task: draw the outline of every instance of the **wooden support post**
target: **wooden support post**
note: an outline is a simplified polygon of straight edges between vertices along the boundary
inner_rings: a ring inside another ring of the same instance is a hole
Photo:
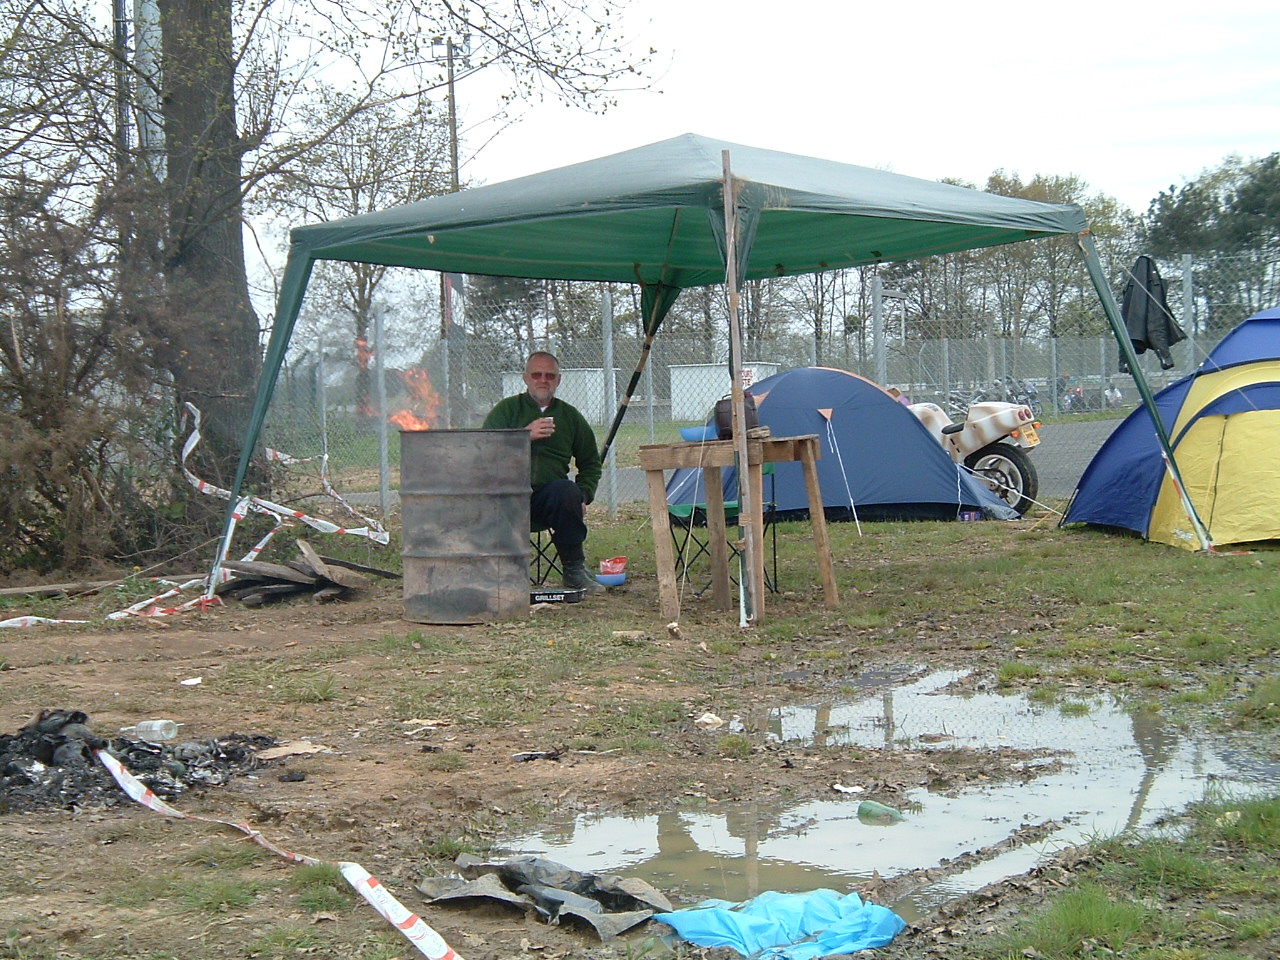
[[[800,445],[799,453],[804,475],[813,534],[823,588],[825,607],[834,608],[839,601],[835,582],[823,501],[816,470],[816,438],[812,438]]]
[[[728,552],[726,522],[724,509],[722,469],[718,466],[708,466],[703,469],[705,487],[706,521],[710,562],[712,575],[714,609],[727,611],[733,607],[728,566]]]
[[[654,541],[660,603],[661,616],[668,621],[677,620],[679,615],[679,592],[676,585],[674,551],[670,531],[670,519],[667,507],[666,494],[662,470],[646,470],[648,498]]]

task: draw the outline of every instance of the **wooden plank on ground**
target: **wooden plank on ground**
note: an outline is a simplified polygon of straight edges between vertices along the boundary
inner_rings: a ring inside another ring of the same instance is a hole
[[[368,585],[367,579],[356,572],[339,567],[330,567],[305,540],[299,539],[296,543],[305,560],[317,573],[321,577],[341,586],[351,588],[360,588]]]
[[[402,579],[402,574],[365,565],[354,562],[321,555],[321,559],[329,567],[337,566],[364,573],[384,578],[395,579]]]
[[[32,585],[23,587],[0,588],[0,597],[53,597],[65,595],[87,594],[118,586],[124,583],[125,578],[112,580]],[[202,578],[207,575],[207,570],[203,573],[146,578],[147,581],[162,579],[169,582],[182,583]]]
[[[313,586],[317,578],[306,574],[287,565],[260,561],[238,561],[226,560],[220,565],[234,572],[262,578],[289,581]]]

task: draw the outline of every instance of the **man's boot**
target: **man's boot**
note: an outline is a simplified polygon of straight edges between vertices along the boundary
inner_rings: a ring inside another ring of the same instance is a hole
[[[605,589],[587,569],[583,558],[576,560],[563,560],[564,573],[563,584],[566,589],[585,589],[589,595],[601,592]]]

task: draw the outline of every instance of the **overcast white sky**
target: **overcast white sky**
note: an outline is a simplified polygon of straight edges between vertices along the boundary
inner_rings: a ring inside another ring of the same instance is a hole
[[[636,50],[657,47],[654,90],[621,93],[619,106],[600,116],[550,105],[534,108],[472,157],[492,131],[481,120],[493,110],[483,74],[457,84],[464,181],[497,182],[691,132],[732,142],[843,161],[929,179],[960,177],[981,186],[992,171],[1002,169],[1028,179],[1036,175],[1079,175],[1093,193],[1107,193],[1140,213],[1160,190],[1194,177],[1233,153],[1255,158],[1280,150],[1280,7],[1276,0],[1173,0],[1164,4],[1129,0],[996,0],[959,3],[846,0],[634,0],[626,21]]]

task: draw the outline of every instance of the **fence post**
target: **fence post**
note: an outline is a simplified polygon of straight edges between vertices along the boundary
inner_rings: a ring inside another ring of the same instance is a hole
[[[327,429],[327,392],[324,343],[322,337],[318,344],[318,359],[316,371],[317,384],[316,395],[319,407],[319,421],[321,438],[321,455],[327,458],[329,451]],[[327,470],[328,466],[327,460],[322,462]]]
[[[883,282],[878,274],[872,277],[872,328],[875,381],[883,387],[887,381],[887,370],[883,308]]]
[[[603,339],[603,376],[604,410],[612,412],[617,404],[614,369],[613,313],[611,292],[606,285],[602,285],[601,308],[601,324]],[[618,497],[616,463],[616,443],[609,445],[605,467],[607,483],[609,516],[613,520],[617,515]]]
[[[1049,341],[1050,355],[1050,380],[1047,385],[1051,392],[1053,411],[1056,416],[1062,413],[1061,406],[1062,402],[1061,391],[1059,387],[1059,375],[1058,337],[1050,337]]]
[[[654,363],[652,357],[650,362],[646,363],[643,375],[643,381],[647,402],[648,443],[651,444],[655,443],[655,417],[653,371]]]
[[[378,427],[379,467],[379,500],[383,519],[389,516],[390,497],[389,488],[389,468],[388,455],[386,393],[384,376],[385,372],[383,342],[382,310],[374,309],[374,343],[375,375],[379,422]]]
[[[450,300],[451,293],[446,273],[440,272],[439,278],[441,322],[439,336],[442,370],[442,394],[443,400],[442,421],[445,429],[452,429],[451,375],[449,354],[451,341],[449,328],[451,320],[451,312],[452,306]]]

